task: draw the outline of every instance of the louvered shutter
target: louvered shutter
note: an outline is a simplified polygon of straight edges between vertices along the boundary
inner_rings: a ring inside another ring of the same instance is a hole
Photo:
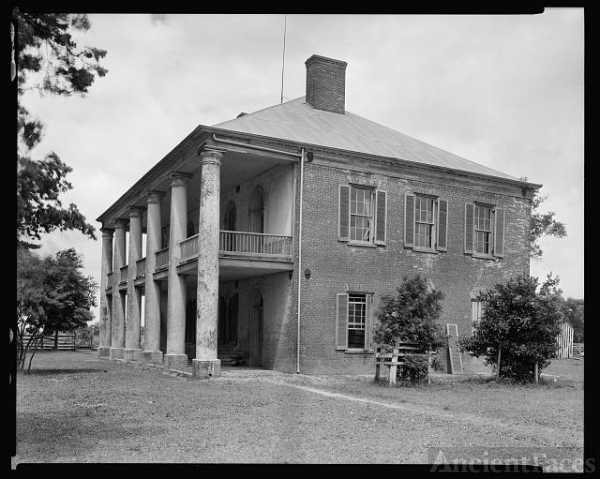
[[[377,190],[376,193],[376,223],[375,244],[384,245],[386,241],[386,232],[387,210],[387,194],[385,191]]]
[[[373,326],[373,295],[369,294],[366,297],[366,306],[365,329],[365,350],[372,350]]]
[[[414,247],[414,239],[415,217],[415,195],[409,194],[405,194],[404,236],[404,246],[410,248]]]
[[[464,239],[464,243],[465,253],[474,254],[474,203],[465,203],[465,220]]]
[[[437,231],[437,250],[443,251],[447,251],[448,231],[448,201],[444,199],[438,199],[438,208]]]
[[[347,185],[339,185],[339,213],[338,217],[339,217],[338,239],[342,241],[349,241],[350,215],[350,187]]]
[[[505,215],[505,209],[496,208],[495,213],[494,243],[494,250],[493,254],[497,257],[504,257],[504,237]]]
[[[345,293],[337,293],[336,320],[336,348],[345,349],[347,348],[347,332],[348,310],[348,295]]]

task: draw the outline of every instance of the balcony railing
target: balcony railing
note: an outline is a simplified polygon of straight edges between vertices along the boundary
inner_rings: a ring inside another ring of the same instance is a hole
[[[145,275],[145,270],[146,258],[143,258],[136,261],[136,278],[144,277]]]
[[[167,267],[168,267],[169,263],[169,249],[168,247],[158,251],[155,253],[156,257],[155,269],[159,269]]]
[[[185,260],[185,259],[193,257],[198,254],[199,250],[199,235],[197,234],[184,240],[180,241],[179,246],[180,244],[180,256],[181,260]]]
[[[120,267],[120,283],[125,282],[127,281],[128,273],[128,265],[127,265]]]
[[[263,255],[291,256],[292,252],[292,236],[234,231],[220,231],[220,244],[219,248],[222,253],[245,253]]]

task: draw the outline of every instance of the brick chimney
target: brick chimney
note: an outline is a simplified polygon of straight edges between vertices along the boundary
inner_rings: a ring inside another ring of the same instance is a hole
[[[345,113],[345,71],[347,66],[346,62],[325,57],[318,55],[312,55],[305,63],[307,68],[306,77],[306,102],[316,109],[343,114]]]

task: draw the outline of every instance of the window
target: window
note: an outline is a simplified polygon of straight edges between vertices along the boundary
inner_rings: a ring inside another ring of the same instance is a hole
[[[464,237],[465,253],[481,257],[504,257],[504,238],[505,210],[491,205],[472,203],[465,203],[465,232]]]
[[[349,350],[368,350],[371,348],[372,326],[372,320],[371,316],[373,296],[371,293],[341,293],[337,295],[336,339],[336,349]]]
[[[405,194],[404,227],[404,243],[405,247],[420,251],[447,251],[447,241],[448,201],[444,199],[439,198],[428,195],[414,194]]]
[[[338,240],[352,243],[366,245],[370,244],[384,245],[386,238],[387,195],[385,191],[379,190],[372,187],[355,185],[339,185],[339,211]]]
[[[350,222],[350,240],[359,241],[370,241],[372,233],[373,211],[372,212],[373,194],[371,189],[356,187],[351,187]]]
[[[475,328],[479,323],[481,319],[483,310],[482,308],[482,304],[481,302],[476,300],[472,300],[471,305],[471,312],[472,330],[474,331]]]
[[[474,224],[475,232],[475,252],[488,255],[491,254],[491,246],[490,241],[492,232],[491,225],[491,208],[483,206],[475,205],[475,220]]]
[[[230,297],[227,302],[223,296],[219,296],[219,307],[218,340],[218,344],[237,344],[238,334],[238,294],[236,293]]]

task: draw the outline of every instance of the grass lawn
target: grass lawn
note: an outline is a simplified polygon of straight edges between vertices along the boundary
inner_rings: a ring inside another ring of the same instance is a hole
[[[373,382],[373,377],[327,376],[314,377],[240,368],[225,368],[222,377],[214,380],[200,380],[163,374],[162,370],[101,360],[91,351],[39,352],[34,360],[31,374],[17,376],[17,454],[12,464],[45,462],[76,463],[185,463],[401,463],[422,464],[430,462],[431,448],[483,447],[505,457],[517,448],[536,448],[541,451],[557,448],[575,458],[582,458],[583,432],[583,361],[561,360],[544,372],[561,375],[558,381],[528,386],[499,385],[481,378],[434,377],[431,386],[390,388]]]

